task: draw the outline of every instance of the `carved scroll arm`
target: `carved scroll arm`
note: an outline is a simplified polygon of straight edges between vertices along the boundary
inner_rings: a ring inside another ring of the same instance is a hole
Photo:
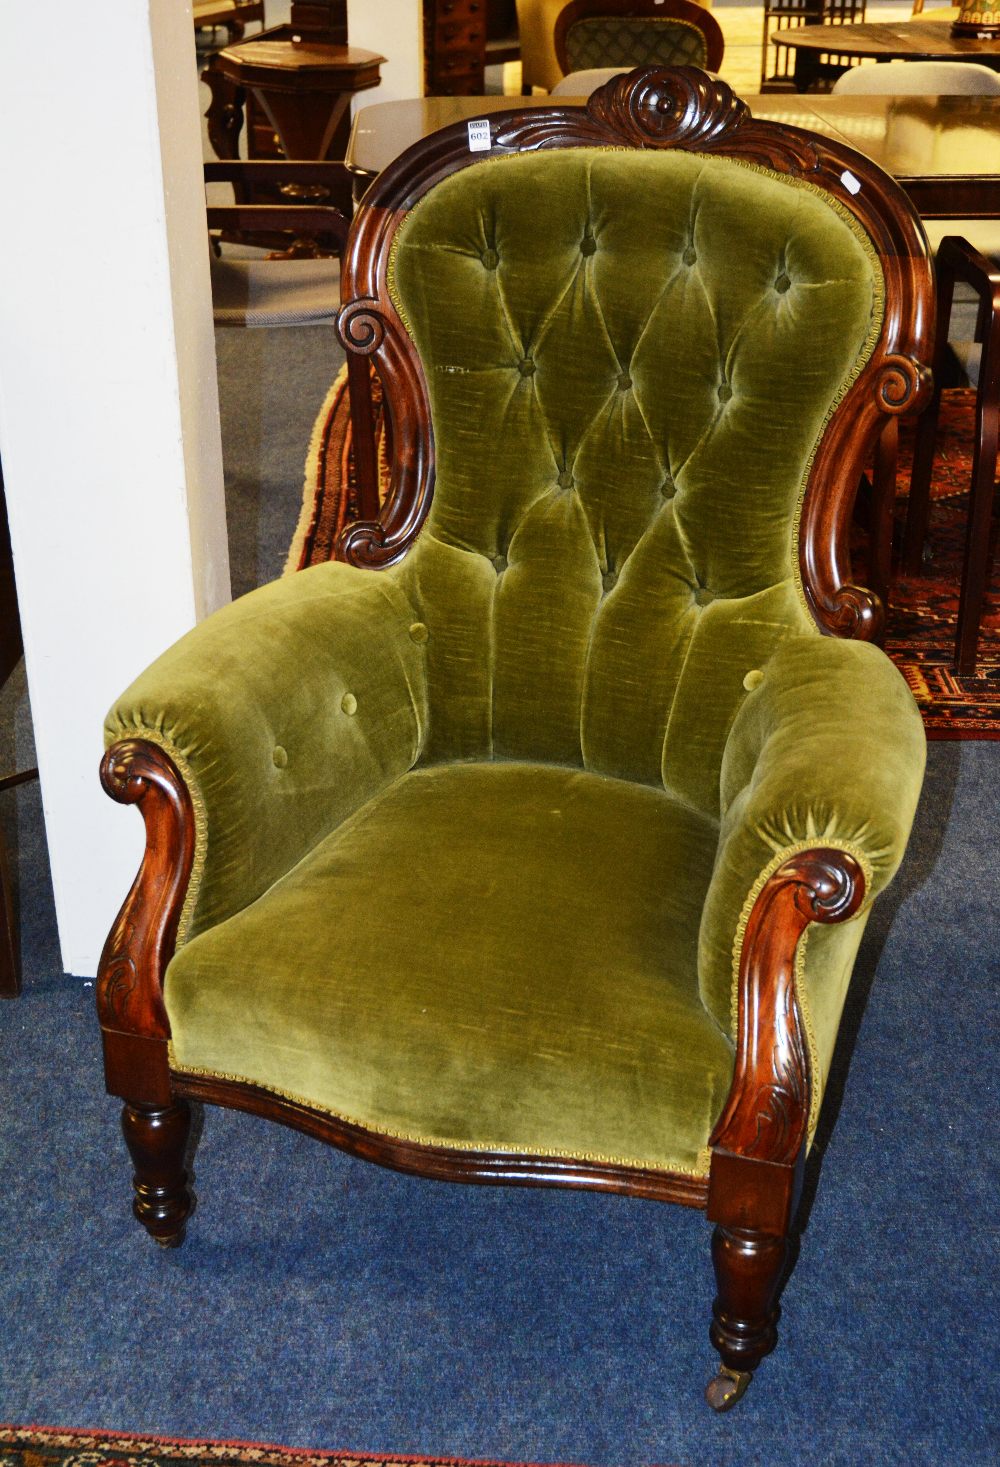
[[[795,984],[798,947],[810,923],[837,923],[856,915],[864,899],[866,881],[859,862],[848,851],[819,846],[792,854],[773,871],[756,898],[747,922],[740,951],[735,1069],[729,1095],[709,1141],[713,1152],[708,1216],[727,1225],[784,1234],[797,1198],[807,1139],[813,1078],[803,1014]]]
[[[736,1061],[732,1087],[709,1142],[713,1149],[710,1216],[731,1226],[783,1232],[794,1203],[809,1130],[813,1087],[822,1085],[822,1075],[812,1074],[796,970],[802,939],[810,924],[844,922],[888,883],[902,858],[921,787],[926,748],[921,719],[907,686],[882,652],[868,644],[816,636],[788,641],[744,681],[751,688],[732,725],[723,758],[720,791],[722,819],[716,870],[706,898],[702,937],[704,991],[721,1013],[737,959],[735,1014]],[[825,1013],[815,1040],[821,1053],[833,1045],[836,1007]],[[831,982],[844,978],[840,958]],[[822,982],[822,966],[811,973]]]
[[[193,866],[195,843],[195,816],[190,795],[175,764],[159,746],[144,740],[128,739],[111,746],[101,764],[101,779],[106,792],[119,803],[137,805],[145,822],[146,842],[142,865],[108,937],[98,969],[97,1008],[104,1039],[108,1089],[137,1101],[166,1104],[170,1098],[165,1046],[171,1032],[163,1000],[163,977],[175,948],[179,921]]]
[[[330,831],[414,764],[426,722],[427,628],[405,590],[390,576],[360,576],[339,565],[325,565],[272,583],[207,618],[140,676],[110,711],[105,728],[111,745],[101,772],[106,790],[117,802],[138,805],[146,824],[146,847],[141,870],[110,935],[100,967],[98,998],[102,1030],[133,1038],[132,1051],[156,1043],[164,1050],[170,1031],[161,986],[176,943],[189,931],[185,903],[189,885],[197,882],[197,903],[189,925],[192,933],[223,921],[245,907],[307,855]],[[130,1088],[129,1100],[145,1100]]]

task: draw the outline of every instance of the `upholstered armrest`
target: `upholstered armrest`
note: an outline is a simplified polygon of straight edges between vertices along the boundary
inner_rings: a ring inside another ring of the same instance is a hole
[[[784,644],[761,672],[748,675],[751,690],[732,727],[721,768],[721,837],[700,931],[699,960],[703,1000],[737,1041],[737,1081],[746,1046],[756,1046],[758,1071],[753,1081],[762,1107],[749,1131],[760,1154],[791,1162],[795,1150],[793,1112],[807,1107],[808,1134],[813,1130],[853,963],[870,900],[887,884],[902,858],[919,795],[925,760],[925,739],[919,712],[902,678],[881,651],[868,644],[807,637]],[[788,986],[772,1016],[773,998],[762,990]],[[801,1042],[810,1062],[793,1052]],[[803,1019],[800,1033],[793,998]]]
[[[116,798],[142,801],[138,780],[150,743],[167,755],[180,776],[193,819],[192,871],[180,918],[179,942],[227,918],[256,898],[307,853],[322,836],[414,763],[425,721],[424,632],[392,573],[376,574],[333,563],[296,574],[249,594],[200,624],[146,670],[119,699],[106,721],[105,784]]]

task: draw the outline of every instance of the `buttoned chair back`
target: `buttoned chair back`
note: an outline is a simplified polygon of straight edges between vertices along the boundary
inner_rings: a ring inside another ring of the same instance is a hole
[[[425,759],[544,759],[666,788],[707,813],[717,813],[721,748],[744,692],[744,679],[782,640],[815,630],[797,574],[797,523],[810,461],[831,407],[865,368],[882,325],[883,272],[869,240],[847,211],[806,184],[708,154],[593,148],[518,153],[454,173],[416,203],[395,236],[386,285],[423,366],[433,427],[436,469],[433,504],[404,573],[420,617],[434,632],[427,651],[430,693]],[[721,1021],[729,1022],[728,963],[708,983]],[[732,239],[741,237],[740,269],[733,269]]]
[[[691,0],[518,0],[518,12],[523,84],[526,91],[537,85],[551,91],[561,76],[574,71],[611,67],[623,70],[650,64],[672,65],[693,64],[716,72],[721,64],[724,46],[722,30],[708,8]]]

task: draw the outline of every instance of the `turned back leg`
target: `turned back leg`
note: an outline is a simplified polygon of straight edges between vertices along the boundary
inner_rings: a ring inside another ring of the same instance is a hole
[[[133,1212],[157,1243],[165,1247],[179,1246],[184,1237],[186,1221],[193,1206],[185,1160],[191,1125],[190,1107],[186,1101],[180,1100],[166,1107],[125,1104],[122,1114],[122,1128],[135,1170]]]
[[[789,1239],[751,1231],[717,1226],[713,1235],[712,1254],[717,1286],[709,1337],[721,1357],[722,1368],[706,1389],[706,1398],[714,1410],[727,1410],[741,1398],[757,1365],[777,1344],[777,1324],[780,1313],[778,1302],[789,1258]]]

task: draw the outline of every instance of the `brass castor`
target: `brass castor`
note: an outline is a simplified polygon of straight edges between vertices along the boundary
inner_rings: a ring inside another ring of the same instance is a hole
[[[744,1395],[752,1378],[752,1372],[735,1370],[723,1365],[716,1376],[706,1385],[705,1394],[706,1401],[714,1411],[721,1413],[732,1409]]]
[[[160,1248],[167,1249],[174,1249],[178,1248],[183,1244],[186,1233],[186,1229],[183,1225],[179,1231],[167,1236],[158,1236],[154,1235],[154,1241]]]

